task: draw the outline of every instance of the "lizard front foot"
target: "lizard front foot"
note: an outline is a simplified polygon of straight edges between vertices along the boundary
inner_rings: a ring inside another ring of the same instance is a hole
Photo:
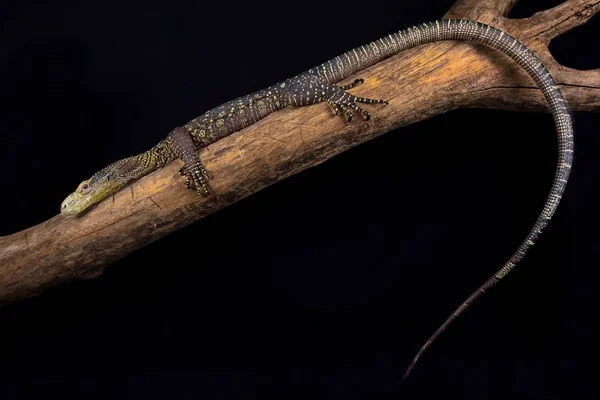
[[[352,83],[348,85],[340,87],[336,87],[329,96],[326,101],[334,111],[335,115],[338,115],[339,111],[342,111],[345,115],[348,122],[350,122],[353,117],[352,110],[362,115],[365,121],[371,119],[371,114],[357,105],[356,103],[375,104],[383,104],[385,105],[390,104],[386,101],[381,99],[372,99],[355,96],[345,91],[361,84],[365,81],[359,78]]]
[[[175,154],[184,162],[184,166],[179,169],[179,174],[187,177],[185,184],[188,189],[197,191],[199,193],[208,196],[210,192],[207,182],[210,177],[208,173],[199,158],[198,152],[189,133],[185,129],[178,127],[171,132],[169,136],[170,145]]]
[[[199,161],[190,166],[185,166],[180,168],[179,171],[180,175],[185,176],[187,178],[185,182],[186,187],[190,190],[195,190],[199,193],[205,196],[209,196],[211,192],[206,180],[211,179],[208,173],[202,164]]]

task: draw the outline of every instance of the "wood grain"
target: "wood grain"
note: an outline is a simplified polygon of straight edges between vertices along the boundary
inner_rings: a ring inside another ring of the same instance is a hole
[[[326,103],[297,109],[288,108],[273,114],[261,121],[202,150],[201,156],[214,179],[210,182],[216,195],[206,199],[186,190],[177,171],[182,164],[178,161],[138,181],[79,217],[56,216],[39,225],[0,239],[0,305],[33,296],[50,287],[71,281],[96,277],[112,262],[168,234],[293,174],[317,165],[342,152],[395,128],[413,123],[456,108],[469,107],[538,111],[546,110],[544,99],[528,76],[506,56],[477,44],[462,42],[438,42],[410,50],[358,73],[366,82],[360,88],[361,96],[390,99],[390,105],[378,107],[371,120],[347,123],[341,118],[334,118]],[[516,0],[459,0],[445,17],[474,19],[503,29],[527,44],[544,61],[560,85],[571,109],[582,111],[600,111],[600,70],[580,71],[564,67],[554,60],[547,49],[550,38],[583,23],[600,10],[600,0],[572,0],[526,19],[512,20],[505,17]],[[563,18],[555,18],[558,11]]]

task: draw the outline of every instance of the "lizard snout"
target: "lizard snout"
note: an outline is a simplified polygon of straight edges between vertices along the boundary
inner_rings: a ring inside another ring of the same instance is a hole
[[[60,209],[61,214],[66,216],[76,214],[77,212],[76,207],[73,207],[74,203],[73,195],[69,195],[61,204]]]

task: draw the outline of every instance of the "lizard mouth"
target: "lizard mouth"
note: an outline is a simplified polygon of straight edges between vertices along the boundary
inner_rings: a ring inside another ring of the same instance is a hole
[[[76,207],[74,207],[74,202],[70,194],[61,204],[60,210],[61,214],[67,216],[77,214]]]
[[[76,197],[82,197],[77,193],[71,193],[61,204],[60,213],[65,216],[70,216],[75,215],[80,213],[84,210],[91,205],[83,199],[79,199]]]

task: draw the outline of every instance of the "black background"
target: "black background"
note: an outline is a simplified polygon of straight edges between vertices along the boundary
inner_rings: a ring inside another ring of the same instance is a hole
[[[136,252],[108,267],[100,278],[52,289],[41,296],[0,309],[0,399],[55,397],[68,398],[312,398],[349,399],[454,397],[461,398],[587,398],[592,391],[592,270],[596,268],[594,216],[599,199],[598,114],[575,113],[576,161],[566,195],[545,235],[517,269],[461,317],[428,351],[405,386],[398,380],[415,352],[447,315],[509,257],[531,227],[548,192],[555,166],[555,131],[550,115],[482,110],[458,110],[392,132],[271,187]],[[105,1],[99,2],[2,0],[0,11],[0,126],[1,216],[0,235],[13,233],[56,215],[62,199],[84,179],[108,163],[148,149],[170,131],[212,107],[294,75],[351,48],[411,25],[442,17],[454,0],[344,3],[336,2],[286,2],[278,3]],[[599,19],[553,40],[551,51],[562,64],[583,69],[598,68]],[[510,16],[525,17],[561,1],[521,0]]]

